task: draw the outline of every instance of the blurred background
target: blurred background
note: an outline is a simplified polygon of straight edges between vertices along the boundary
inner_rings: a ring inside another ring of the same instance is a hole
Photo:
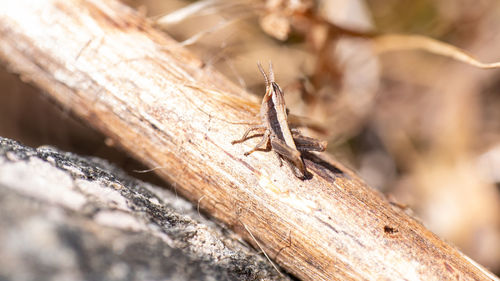
[[[500,271],[500,71],[495,69],[483,70],[448,58],[417,50],[384,52],[375,40],[379,34],[424,35],[459,47],[484,62],[500,61],[500,2],[492,0],[425,0],[317,1],[297,0],[231,1],[127,0],[128,4],[147,16],[168,34],[202,58],[206,65],[218,69],[247,91],[260,95],[264,93],[264,82],[255,64],[272,60],[277,80],[285,92],[285,98],[292,114],[305,117],[317,125],[315,130],[304,128],[307,133],[329,141],[329,151],[339,160],[356,171],[371,186],[379,190],[437,234],[498,275]],[[111,142],[39,92],[2,68],[0,72],[0,85],[4,89],[0,99],[0,135],[15,139],[31,146],[50,145],[82,154],[103,157],[123,167],[133,176],[160,183],[153,175],[134,173],[139,164],[113,147]]]

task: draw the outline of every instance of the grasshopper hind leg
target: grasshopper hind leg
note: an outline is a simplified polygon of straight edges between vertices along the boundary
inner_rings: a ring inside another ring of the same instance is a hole
[[[280,156],[280,160],[285,160],[292,170],[295,176],[299,178],[305,178],[306,173],[306,169],[301,156],[300,152],[291,148],[282,141],[276,138],[271,140],[271,145],[274,151]]]

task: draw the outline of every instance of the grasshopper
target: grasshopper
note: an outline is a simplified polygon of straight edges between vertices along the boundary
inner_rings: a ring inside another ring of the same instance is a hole
[[[240,143],[246,141],[250,132],[255,131],[259,131],[263,136],[259,143],[251,150],[243,154],[247,156],[258,150],[264,150],[268,151],[272,149],[276,154],[280,162],[280,166],[282,166],[282,160],[285,160],[292,170],[295,176],[301,179],[305,179],[307,174],[306,168],[302,159],[301,152],[316,151],[324,151],[326,148],[326,142],[303,136],[297,129],[290,129],[288,122],[288,110],[285,103],[283,92],[280,87],[275,81],[274,73],[272,67],[272,63],[269,61],[269,77],[265,72],[259,62],[258,67],[264,77],[266,84],[266,92],[263,98],[260,110],[260,116],[262,120],[262,124],[250,127],[245,132],[241,139],[233,141],[232,144]],[[265,143],[265,149],[261,148]]]

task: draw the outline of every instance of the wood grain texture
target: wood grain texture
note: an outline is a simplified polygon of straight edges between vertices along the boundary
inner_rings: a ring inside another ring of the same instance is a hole
[[[456,249],[444,242],[402,211],[390,205],[385,198],[362,182],[356,175],[326,155],[310,154],[304,162],[313,178],[304,181],[298,180],[286,166],[280,167],[274,154],[258,152],[248,157],[242,155],[256,143],[251,141],[231,146],[231,141],[240,137],[247,127],[233,122],[257,121],[258,99],[233,84],[161,33],[153,29],[141,16],[122,4],[112,0],[56,0],[38,1],[20,0],[12,1],[2,0],[0,4],[0,58],[15,72],[46,92],[57,101],[71,110],[150,167],[156,167],[158,174],[176,186],[179,192],[250,240],[245,224],[269,256],[285,269],[304,280],[499,280]]]

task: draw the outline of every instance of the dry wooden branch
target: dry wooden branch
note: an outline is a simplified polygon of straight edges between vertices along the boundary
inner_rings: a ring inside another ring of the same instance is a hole
[[[327,156],[309,155],[305,162],[313,178],[303,181],[297,178],[270,153],[257,153],[245,158],[242,153],[252,147],[253,142],[233,146],[230,141],[240,137],[247,126],[232,124],[236,122],[256,121],[257,99],[237,87],[177,45],[174,41],[152,28],[141,16],[115,0],[55,0],[37,1],[23,0],[5,1],[0,4],[0,56],[14,72],[47,92],[56,100],[105,133],[111,139],[151,167],[161,167],[155,171],[176,186],[178,191],[248,239],[248,228],[270,257],[288,271],[305,280],[498,280],[493,275],[476,264],[457,250],[441,240],[402,211],[392,206],[379,194],[365,185],[356,175]]]

